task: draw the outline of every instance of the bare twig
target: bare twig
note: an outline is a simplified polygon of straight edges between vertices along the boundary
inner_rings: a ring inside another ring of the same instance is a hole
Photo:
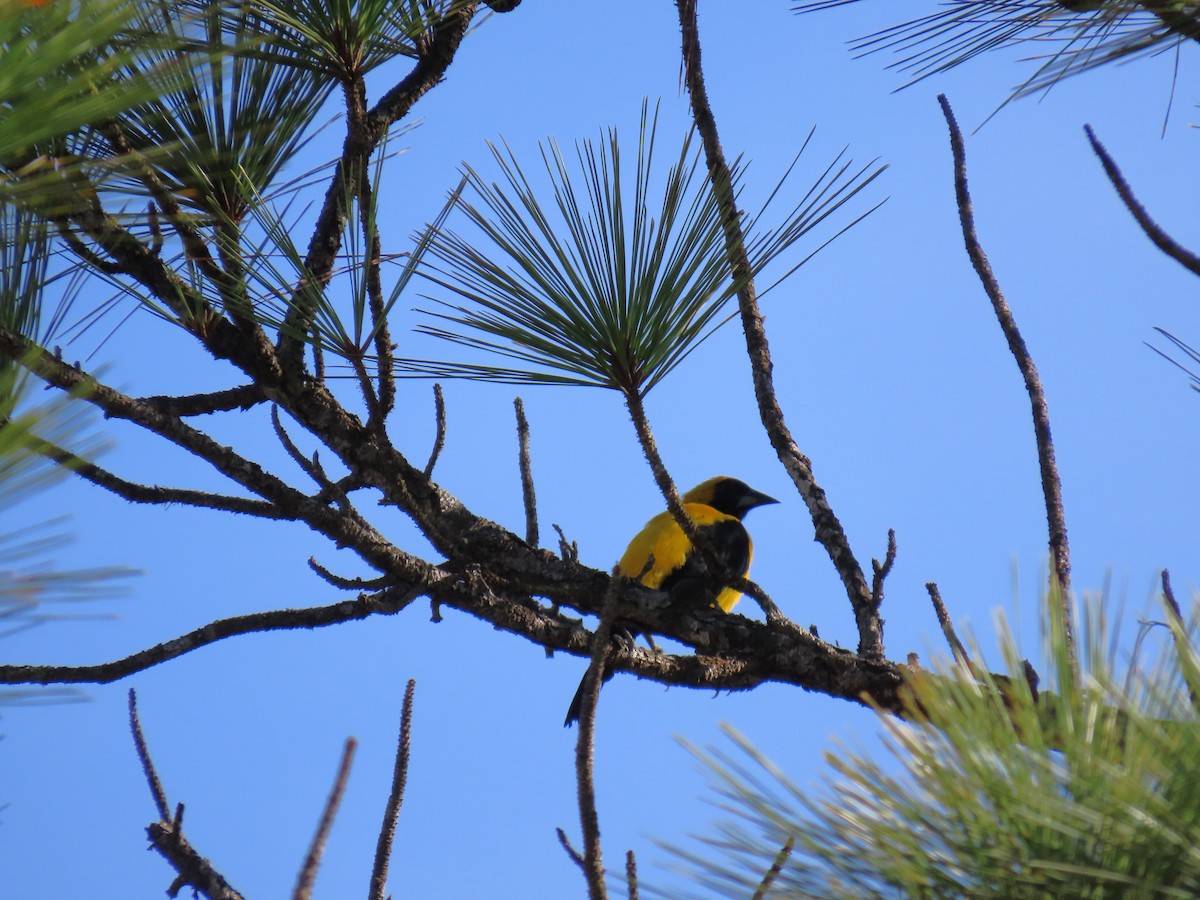
[[[939,95],[938,99],[949,128],[954,165],[955,189],[960,220],[967,252],[987,295],[1023,378],[1030,399],[1049,533],[1049,546],[1056,587],[1063,607],[1063,626],[1069,658],[1074,666],[1076,658],[1070,616],[1070,554],[1063,505],[1062,489],[1055,458],[1047,401],[1037,370],[976,233],[971,199],[968,189],[964,142],[951,107],[945,95]]]
[[[359,192],[360,218],[367,246],[366,283],[373,327],[376,331],[375,342],[380,420],[377,424],[382,434],[384,421],[394,408],[395,396],[394,355],[380,278],[380,268],[382,253],[377,221],[372,222],[373,190],[364,157],[361,174]],[[361,96],[365,102],[365,85]]]
[[[266,501],[190,489],[145,485],[125,479],[61,447],[35,438],[35,446],[38,453],[69,470],[74,474],[131,502],[160,505],[180,503],[198,508],[211,509],[247,515],[265,519],[295,519],[293,515],[286,514],[274,504]]]
[[[957,635],[948,612],[945,606],[936,583],[928,582],[926,587],[932,601],[939,624],[950,647],[957,659],[970,666],[970,659],[964,646]]]
[[[772,865],[765,874],[751,900],[764,900],[771,885],[779,875],[794,849],[795,839],[793,835],[789,835],[783,846],[775,857]]]
[[[273,428],[278,439],[288,455],[299,467],[303,471],[321,487],[327,486],[329,480],[320,478],[313,462],[299,448],[293,441],[283,425],[279,416],[278,406],[273,404],[270,415]]]
[[[639,896],[636,858],[633,850],[628,850],[626,856],[626,879],[628,896],[628,900],[638,900]]]
[[[886,577],[890,574],[895,562],[897,551],[894,529],[889,529],[887,547],[884,561],[881,565],[877,559],[872,559],[873,576],[872,589],[872,602],[878,610],[882,602],[884,594],[884,584]]]
[[[576,768],[578,801],[583,839],[582,869],[588,885],[589,900],[603,900],[607,897],[595,795],[594,770],[594,737],[596,709],[604,677],[606,660],[619,605],[620,587],[623,581],[618,568],[614,567],[605,598],[603,613],[593,636],[591,660],[583,684],[576,749]]]
[[[561,558],[566,562],[573,563],[577,563],[579,559],[578,548],[578,543],[573,541],[568,542],[562,529],[557,523],[553,523],[553,527],[558,536],[559,542],[559,553]]]
[[[539,543],[539,533],[535,492],[530,459],[530,436],[528,423],[521,398],[517,397],[514,401],[516,415],[519,450],[519,464],[526,520],[526,542],[535,548]]]
[[[883,658],[883,624],[873,605],[870,589],[861,568],[850,547],[846,534],[815,479],[810,460],[800,451],[787,426],[773,386],[772,365],[763,319],[760,313],[731,173],[723,151],[704,81],[695,0],[677,0],[686,80],[696,126],[704,146],[709,175],[719,205],[732,277],[738,288],[739,307],[761,420],[775,451],[804,500],[814,524],[816,538],[826,550],[843,583],[855,615],[859,636],[859,654],[872,659]]]
[[[1145,208],[1138,200],[1112,157],[1096,136],[1090,125],[1085,125],[1084,129],[1093,150],[1100,160],[1107,176],[1123,202],[1145,234],[1158,249],[1196,275],[1200,275],[1200,257],[1181,245],[1171,237],[1154,221]]]
[[[211,900],[244,900],[243,895],[232,887],[210,862],[191,846],[179,828],[182,818],[182,803],[175,822],[161,821],[153,823],[146,828],[151,846],[174,868],[178,875],[167,892],[169,897],[175,898],[184,887],[189,886]]]
[[[357,380],[368,414],[367,428],[378,434],[382,433],[384,418],[381,402],[363,358],[360,354],[356,354],[348,360]]]
[[[417,594],[401,585],[378,593],[326,606],[303,609],[274,610],[217,620],[172,640],[162,643],[109,663],[79,666],[36,666],[0,665],[0,684],[110,683],[228,637],[267,631],[322,627],[365,618],[372,615],[391,615],[406,607]]]
[[[393,585],[395,580],[390,576],[382,576],[372,579],[338,576],[320,564],[314,557],[309,557],[308,566],[321,578],[336,587],[348,590],[379,590]]]
[[[412,708],[415,689],[415,679],[410,679],[407,684],[402,707],[400,731],[394,768],[393,779],[377,843],[369,890],[369,900],[384,900],[388,873],[396,826],[405,790],[411,741]]]
[[[310,847],[299,873],[293,895],[293,900],[309,900],[326,842],[347,783],[357,741],[351,736],[345,742],[343,753],[333,787],[328,797]]]
[[[167,821],[169,817],[169,806],[165,791],[153,765],[142,730],[138,714],[136,692],[131,688],[128,693],[128,705],[131,731],[141,765],[161,820]]]
[[[424,475],[429,478],[444,447],[446,434],[446,412],[442,388],[440,383],[434,383],[433,388],[435,408],[436,431],[435,440],[428,461],[424,469]]]
[[[166,894],[175,898],[184,887],[191,886],[197,892],[202,892],[211,900],[243,900],[242,895],[230,886],[223,876],[191,846],[182,833],[183,803],[178,804],[173,819],[170,813],[165,791],[153,765],[141,726],[137,710],[136,692],[130,689],[128,704],[131,730],[139,758],[159,815],[159,820],[149,825],[146,830],[152,847],[174,868],[177,874]]]
[[[583,859],[571,844],[567,834],[560,826],[556,831],[560,844],[573,862],[583,870],[585,866]]]

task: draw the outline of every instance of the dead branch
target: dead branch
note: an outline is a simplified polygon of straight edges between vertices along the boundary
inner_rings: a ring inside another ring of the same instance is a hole
[[[897,548],[894,529],[889,529],[887,547],[884,561],[881,565],[877,559],[872,559],[873,578],[872,587],[872,601],[877,610],[882,602],[884,594],[884,583],[886,578],[890,573],[895,563]]]
[[[371,184],[365,157],[360,172],[359,198],[360,220],[367,249],[365,280],[371,316],[372,327],[375,331],[374,343],[375,347],[380,420],[376,425],[380,430],[395,406],[395,381],[393,348],[380,276],[382,252],[377,220],[373,225],[371,211],[374,201],[374,189]],[[365,83],[362,87],[362,98],[365,103]]]
[[[190,845],[182,833],[183,803],[177,806],[174,818],[170,817],[166,794],[153,764],[142,730],[137,711],[135,692],[131,689],[129,693],[130,725],[138,755],[160,818],[146,828],[151,846],[171,865],[178,875],[167,890],[168,896],[175,898],[184,887],[191,886],[195,891],[204,893],[211,900],[243,900],[242,895],[230,886],[224,877]]]
[[[1070,612],[1070,557],[1061,486],[1052,440],[1047,400],[1035,365],[976,233],[971,198],[968,190],[964,142],[951,107],[944,94],[938,98],[949,129],[954,166],[955,190],[961,225],[968,254],[987,295],[1023,378],[1030,399],[1049,534],[1049,545],[1056,586],[1064,608],[1063,625],[1069,655],[1074,665],[1075,655]]]
[[[958,661],[970,665],[970,659],[964,646],[958,636],[943,601],[937,584],[933,582],[927,582],[926,588],[930,596],[940,626],[952,652]]]
[[[1090,125],[1085,125],[1084,130],[1094,152],[1100,160],[1107,176],[1124,204],[1143,231],[1159,250],[1183,266],[1194,275],[1200,275],[1200,257],[1184,247],[1167,234],[1163,228],[1157,224],[1137,198],[1112,157],[1096,136]]]
[[[408,588],[397,586],[372,595],[366,595],[326,606],[303,609],[274,610],[217,620],[172,640],[154,646],[112,662],[86,666],[10,665],[0,666],[0,684],[110,683],[178,657],[199,648],[233,636],[278,630],[309,629],[363,619],[373,615],[392,615],[402,610],[416,595]]]
[[[405,791],[411,742],[412,711],[416,680],[410,679],[407,683],[402,706],[400,731],[391,788],[378,838],[369,891],[369,900],[384,900],[390,859],[396,826]]]
[[[131,688],[128,693],[128,702],[130,726],[135,745],[141,765],[161,820],[168,820],[170,814],[168,801],[162,784],[151,760],[138,715],[136,692]]]
[[[178,875],[167,892],[169,897],[175,898],[183,888],[189,886],[212,900],[244,900],[243,895],[234,889],[214,867],[209,860],[200,855],[173,823],[159,821],[147,826],[147,833],[152,848],[167,860]]]
[[[607,895],[604,876],[598,817],[595,799],[594,766],[594,737],[596,710],[601,688],[605,680],[605,667],[613,632],[613,625],[618,616],[621,579],[619,569],[614,567],[604,603],[604,609],[592,639],[591,659],[583,684],[576,749],[576,769],[578,801],[583,841],[581,867],[587,883],[590,900],[606,900]]]
[[[563,829],[560,827],[555,829],[561,846],[562,846],[570,859],[583,870],[584,866],[583,859],[571,844],[568,837]]]
[[[526,542],[531,546],[536,546],[540,543],[536,501],[530,456],[530,432],[521,398],[517,397],[514,401],[517,424],[517,431],[519,451],[519,464],[526,521]]]
[[[723,152],[704,81],[695,0],[677,0],[686,83],[691,101],[694,120],[704,146],[709,174],[720,208],[733,281],[741,286],[737,296],[761,421],[780,460],[804,500],[814,524],[816,538],[826,550],[843,583],[855,615],[859,636],[859,654],[869,658],[883,658],[883,624],[873,606],[870,589],[841,525],[814,476],[811,462],[801,451],[787,427],[774,389],[770,352],[762,317],[759,311],[740,214],[733,192],[732,174]]]
[[[323,810],[318,827],[298,876],[296,886],[293,893],[293,900],[310,900],[313,886],[325,845],[345,789],[357,743],[355,737],[346,738],[342,757],[334,783]]]
[[[446,434],[446,412],[442,387],[439,383],[435,383],[433,388],[435,407],[435,419],[436,427],[435,440],[427,463],[424,469],[424,474],[427,479],[431,476],[437,461],[444,447]]]
[[[269,502],[190,489],[145,485],[125,479],[65,449],[46,441],[37,440],[36,445],[37,452],[80,477],[131,502],[158,505],[180,504],[253,516],[259,518],[281,520],[294,519]]]

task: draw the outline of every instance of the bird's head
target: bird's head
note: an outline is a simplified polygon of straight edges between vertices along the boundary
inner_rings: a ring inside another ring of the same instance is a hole
[[[723,476],[719,476],[707,480],[688,491],[682,498],[684,503],[695,503],[707,505],[723,513],[741,519],[754,507],[780,502],[775,499],[751,488],[739,479]]]

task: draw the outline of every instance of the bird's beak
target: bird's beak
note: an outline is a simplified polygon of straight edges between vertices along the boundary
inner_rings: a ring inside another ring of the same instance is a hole
[[[750,489],[750,493],[747,498],[746,505],[747,510],[760,506],[779,503],[780,501],[763,493]]]

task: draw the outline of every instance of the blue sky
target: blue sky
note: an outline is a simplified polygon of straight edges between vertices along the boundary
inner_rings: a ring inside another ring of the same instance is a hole
[[[145,732],[172,803],[185,802],[187,836],[249,898],[290,892],[348,735],[359,739],[357,760],[317,883],[318,897],[364,893],[391,769],[404,682],[417,679],[413,755],[390,881],[396,897],[581,897],[584,883],[555,840],[555,826],[577,837],[572,733],[560,724],[585,662],[538,648],[453,611],[437,626],[419,603],[397,617],[305,633],[251,636],[223,642],[110,686],[87,688],[89,703],[5,710],[0,747],[0,867],[4,898],[158,897],[173,875],[145,846],[144,826],[156,817],[125,725],[125,691],[138,689]],[[944,652],[923,583],[936,580],[958,624],[994,652],[994,611],[1016,618],[1026,654],[1037,663],[1037,602],[1046,571],[1046,530],[1027,400],[1013,361],[961,245],[946,130],[934,96],[946,92],[966,130],[981,124],[1031,68],[1001,53],[901,91],[883,56],[854,60],[844,42],[895,22],[893,4],[871,3],[799,18],[782,1],[700,5],[705,70],[726,153],[750,158],[746,207],[765,195],[815,124],[817,131],[793,184],[800,190],[841,150],[890,165],[867,196],[887,203],[763,300],[781,403],[861,561],[883,554],[888,527],[896,530],[900,553],[883,608],[889,657]],[[1090,122],[1155,217],[1181,242],[1196,247],[1195,59],[1183,53],[1172,115],[1163,134],[1175,59],[1169,55],[1097,71],[1005,108],[966,143],[978,231],[1044,379],[1063,481],[1077,592],[1126,604],[1127,620],[1149,611],[1158,570],[1169,567],[1181,596],[1195,589],[1200,402],[1182,375],[1144,346],[1158,325],[1200,341],[1196,281],[1152,247],[1122,208],[1082,135]],[[485,143],[501,136],[535,169],[537,140],[595,138],[611,125],[633,139],[643,98],[662,99],[660,136],[682,135],[690,120],[680,81],[678,22],[671,2],[529,3],[489,20],[466,40],[447,81],[418,105],[422,120],[384,176],[384,250],[407,250],[407,235],[437,212],[462,160],[495,175]],[[352,564],[302,528],[185,509],[135,507],[84,484],[62,483],[11,513],[12,527],[69,512],[74,542],[56,558],[63,568],[120,563],[143,571],[124,596],[86,607],[116,619],[53,622],[4,640],[5,661],[76,664],[113,660],[218,618],[266,609],[326,604],[337,596],[304,565],[310,555],[333,568]],[[720,744],[719,723],[730,722],[801,783],[819,778],[836,741],[870,748],[879,727],[869,711],[778,685],[722,697],[618,677],[603,691],[596,747],[601,829],[610,870],[633,848],[646,878],[673,885],[655,840],[685,841],[719,816],[704,800],[705,778],[677,739]],[[683,487],[715,474],[735,475],[783,501],[748,518],[757,549],[753,575],[790,617],[849,648],[857,643],[849,607],[801,504],[759,427],[739,331],[733,324],[712,338],[648,397],[647,407],[665,461]],[[618,395],[596,389],[523,388],[544,543],[559,523],[588,564],[607,569],[661,503]],[[510,387],[447,382],[448,441],[434,478],[477,512],[520,531],[523,521]],[[237,383],[168,325],[138,313],[99,349],[91,332],[67,350],[131,394],[198,392]],[[145,482],[216,488],[215,477],[131,429],[97,423],[113,444],[103,463]],[[434,434],[430,384],[402,383],[397,445],[423,463]],[[212,430],[257,459],[290,472],[263,413]],[[416,294],[398,304],[394,326],[405,356],[446,357],[448,349],[414,334]],[[377,510],[379,524],[399,544],[419,551],[422,542],[394,510]],[[329,159],[338,145],[336,123],[308,146],[306,165]],[[374,73],[375,94],[406,70],[401,62]]]

